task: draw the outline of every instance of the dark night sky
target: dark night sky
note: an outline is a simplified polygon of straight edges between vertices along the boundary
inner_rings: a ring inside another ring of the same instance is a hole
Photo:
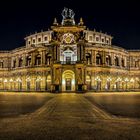
[[[53,21],[54,17],[58,18],[59,22],[61,22],[61,12],[65,6],[66,7],[73,9],[75,13],[75,19],[78,23],[80,17],[83,17],[86,26],[90,29],[94,29],[94,28],[98,31],[102,30],[102,32],[106,32],[114,37],[113,44],[118,45],[127,49],[140,49],[139,40],[140,42],[140,12],[139,3],[135,0],[124,2],[121,0],[106,0],[102,1],[94,0],[63,0],[59,0],[55,1],[51,0],[39,0],[29,1],[23,0],[25,1],[19,0],[1,0],[0,3],[0,50],[10,50],[24,45],[24,37],[32,33],[41,31],[41,29],[46,30],[51,26]]]

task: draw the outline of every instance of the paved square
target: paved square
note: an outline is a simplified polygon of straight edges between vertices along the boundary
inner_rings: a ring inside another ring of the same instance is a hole
[[[129,139],[135,140],[140,139],[140,114],[139,116],[140,108],[140,94],[120,93],[113,94],[109,93],[99,94],[76,94],[72,93],[62,94],[47,94],[43,93],[27,94],[19,94],[9,93],[7,94],[0,94],[0,140],[10,140],[8,139],[18,140],[33,139],[31,140],[52,139],[60,139],[67,140],[71,139],[76,140],[81,140],[88,139],[95,140],[93,139],[99,140],[103,139],[107,140],[112,139]],[[125,110],[127,111],[125,114]]]

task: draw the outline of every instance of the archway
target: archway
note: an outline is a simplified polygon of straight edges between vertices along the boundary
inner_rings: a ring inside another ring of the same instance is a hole
[[[86,77],[86,79],[87,89],[90,90],[91,90],[91,78],[88,74]]]
[[[63,72],[62,77],[62,91],[75,91],[75,73],[74,72],[70,70],[67,70]]]
[[[51,75],[48,75],[46,79],[46,90],[49,91],[51,90]]]

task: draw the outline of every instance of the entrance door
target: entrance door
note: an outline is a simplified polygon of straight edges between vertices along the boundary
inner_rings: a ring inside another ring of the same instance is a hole
[[[71,79],[70,78],[66,78],[66,89],[67,91],[71,91]]]
[[[69,91],[70,92],[71,91],[75,91],[75,73],[71,70],[65,70],[62,75],[62,91]]]
[[[70,64],[71,60],[71,57],[68,57],[67,55],[66,60],[66,64]]]

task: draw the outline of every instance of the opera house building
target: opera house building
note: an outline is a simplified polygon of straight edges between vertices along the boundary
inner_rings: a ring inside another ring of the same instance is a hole
[[[0,51],[0,91],[37,91],[60,92],[76,92],[99,91],[136,91],[140,90],[140,50],[127,50],[123,48],[113,45],[112,42],[113,37],[105,33],[99,32],[95,30],[89,30],[84,24],[83,20],[79,18],[79,23],[75,23],[74,17],[75,13],[70,9],[65,8],[62,12],[62,19],[61,23],[57,22],[57,19],[55,18],[50,30],[46,31],[42,31],[38,33],[33,34],[29,36],[25,37],[25,46],[20,47],[10,51]]]

